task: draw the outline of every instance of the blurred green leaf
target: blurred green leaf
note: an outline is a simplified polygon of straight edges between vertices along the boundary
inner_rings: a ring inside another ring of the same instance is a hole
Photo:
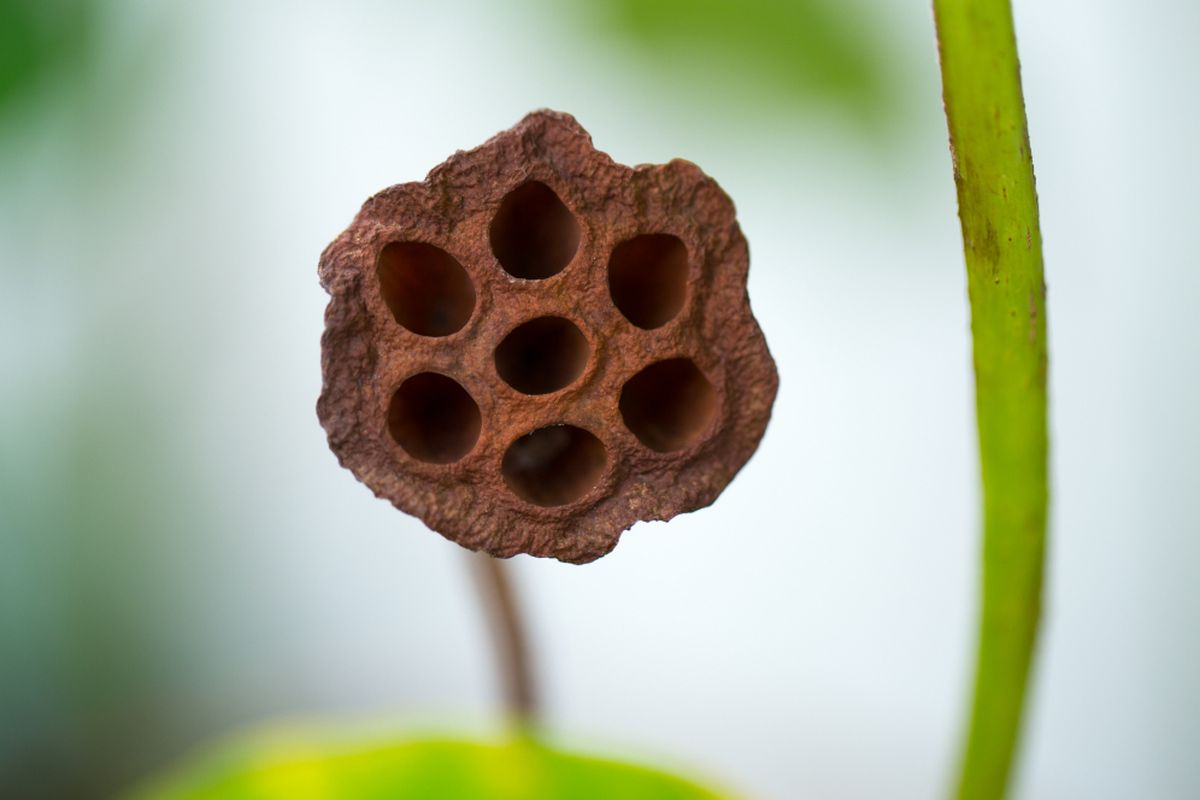
[[[316,741],[300,735],[276,734],[229,746],[224,753],[190,766],[151,789],[135,795],[140,800],[202,800],[207,797],[228,800],[306,800],[310,798],[436,798],[440,800],[552,800],[556,798],[644,800],[715,800],[720,796],[680,778],[648,768],[564,752],[525,736],[494,744],[449,739],[426,739],[395,742]]]
[[[731,100],[750,101],[760,106],[781,105],[788,107],[817,104],[836,106],[865,122],[878,122],[888,112],[891,79],[899,61],[898,51],[854,5],[821,0],[581,0],[573,5],[576,13],[586,18],[586,28],[626,46],[651,70],[646,77],[667,78],[679,85],[691,87],[711,100],[718,93],[721,106]]]
[[[94,40],[96,16],[93,0],[0,0],[0,116],[19,98],[49,84],[51,78],[60,77],[85,58]]]

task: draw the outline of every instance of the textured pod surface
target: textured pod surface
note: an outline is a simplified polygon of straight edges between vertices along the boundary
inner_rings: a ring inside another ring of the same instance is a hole
[[[457,152],[420,182],[396,185],[368,199],[350,227],[323,252],[318,274],[330,297],[322,343],[323,386],[317,412],[338,461],[381,497],[460,545],[501,557],[524,553],[583,564],[611,551],[623,531],[639,520],[665,520],[712,503],[756,449],[768,421],[779,381],[746,293],[748,251],[729,197],[695,165],[679,159],[663,165],[622,166],[593,147],[590,136],[568,115],[540,110],[472,151]]]

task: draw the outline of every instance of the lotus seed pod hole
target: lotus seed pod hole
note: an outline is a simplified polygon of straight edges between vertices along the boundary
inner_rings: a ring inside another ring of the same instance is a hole
[[[525,279],[544,279],[560,273],[571,261],[579,247],[581,235],[579,223],[555,192],[543,182],[530,181],[514,189],[503,198],[490,226],[489,237],[493,253],[506,272],[515,277]]]
[[[685,304],[687,287],[688,259],[686,247],[678,237],[667,234],[643,234],[623,242],[614,249],[610,259],[608,276],[610,293],[615,305],[628,320],[639,328],[654,329],[666,324],[678,314]]]
[[[516,390],[525,394],[538,395],[553,392],[569,385],[582,375],[589,361],[590,347],[585,336],[573,322],[561,317],[546,316],[534,319],[519,325],[504,338],[495,350],[496,369],[501,378]]]
[[[718,401],[715,389],[698,367],[688,358],[674,358],[655,363],[643,369],[626,383],[621,394],[619,407],[626,426],[646,447],[659,452],[669,452],[687,447],[703,435],[716,417]]]
[[[480,434],[482,419],[478,405],[464,387],[452,378],[434,372],[425,372],[409,378],[402,383],[393,396],[388,411],[388,428],[394,440],[413,458],[433,464],[449,464],[459,460],[472,450]]]
[[[519,438],[510,445],[503,458],[502,467],[503,478],[511,490],[522,499],[539,506],[557,506],[571,503],[586,494],[602,476],[607,462],[606,448],[597,437],[582,428],[569,425],[555,425],[536,430]]]
[[[476,295],[470,276],[457,260],[441,248],[422,242],[394,242],[386,245],[380,252],[376,267],[381,294],[397,323],[416,334],[431,337],[447,336],[460,330],[468,321],[475,307]]]

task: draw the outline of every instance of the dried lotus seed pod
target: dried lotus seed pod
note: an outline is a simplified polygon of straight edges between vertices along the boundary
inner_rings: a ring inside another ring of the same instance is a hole
[[[323,387],[317,411],[337,459],[375,493],[462,546],[505,558],[521,552],[583,564],[608,553],[625,530],[640,520],[665,520],[712,503],[756,449],[767,425],[777,388],[777,372],[746,296],[748,250],[729,197],[695,165],[682,160],[630,168],[613,162],[570,115],[539,110],[474,150],[454,154],[421,182],[396,185],[368,199],[351,225],[323,252],[318,272],[330,298],[322,344]]]

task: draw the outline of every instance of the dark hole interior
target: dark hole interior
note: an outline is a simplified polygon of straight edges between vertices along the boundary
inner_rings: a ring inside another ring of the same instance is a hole
[[[667,234],[647,234],[637,236],[614,247],[609,263],[609,288],[614,304],[630,322],[643,329],[657,328],[674,318],[683,307],[686,297],[688,270],[687,250],[682,241],[675,236]]]
[[[481,416],[479,408],[469,393],[456,381],[439,373],[425,372],[408,378],[393,395],[388,412],[389,431],[397,443],[414,458],[431,463],[444,464],[455,462],[465,456],[474,447],[481,429]]]
[[[695,364],[688,358],[675,358],[651,364],[631,378],[622,389],[619,406],[625,424],[644,445],[656,451],[666,452],[683,448],[694,441],[707,430],[717,412],[717,395],[713,386]]]
[[[471,316],[475,303],[475,289],[468,274],[455,258],[440,248],[423,242],[393,242],[383,248],[376,262],[382,295],[397,322],[414,333],[425,336],[445,336],[460,330]]]
[[[551,188],[540,182],[532,181],[515,188],[504,197],[490,225],[490,241],[493,252],[505,270],[516,278],[531,279],[543,279],[556,274],[566,267],[576,252],[580,241],[580,229],[576,219]]]
[[[567,386],[582,374],[586,366],[590,351],[587,340],[577,326],[567,319],[547,316],[534,319],[522,324],[509,333],[496,348],[494,356],[497,372],[512,387],[523,393],[533,395],[549,393]]]
[[[607,457],[604,445],[590,432],[571,425],[556,425],[536,430],[514,441],[505,454],[501,468],[504,481],[514,493],[526,501],[541,506],[557,506],[569,503],[583,496],[599,479],[604,471]]]

